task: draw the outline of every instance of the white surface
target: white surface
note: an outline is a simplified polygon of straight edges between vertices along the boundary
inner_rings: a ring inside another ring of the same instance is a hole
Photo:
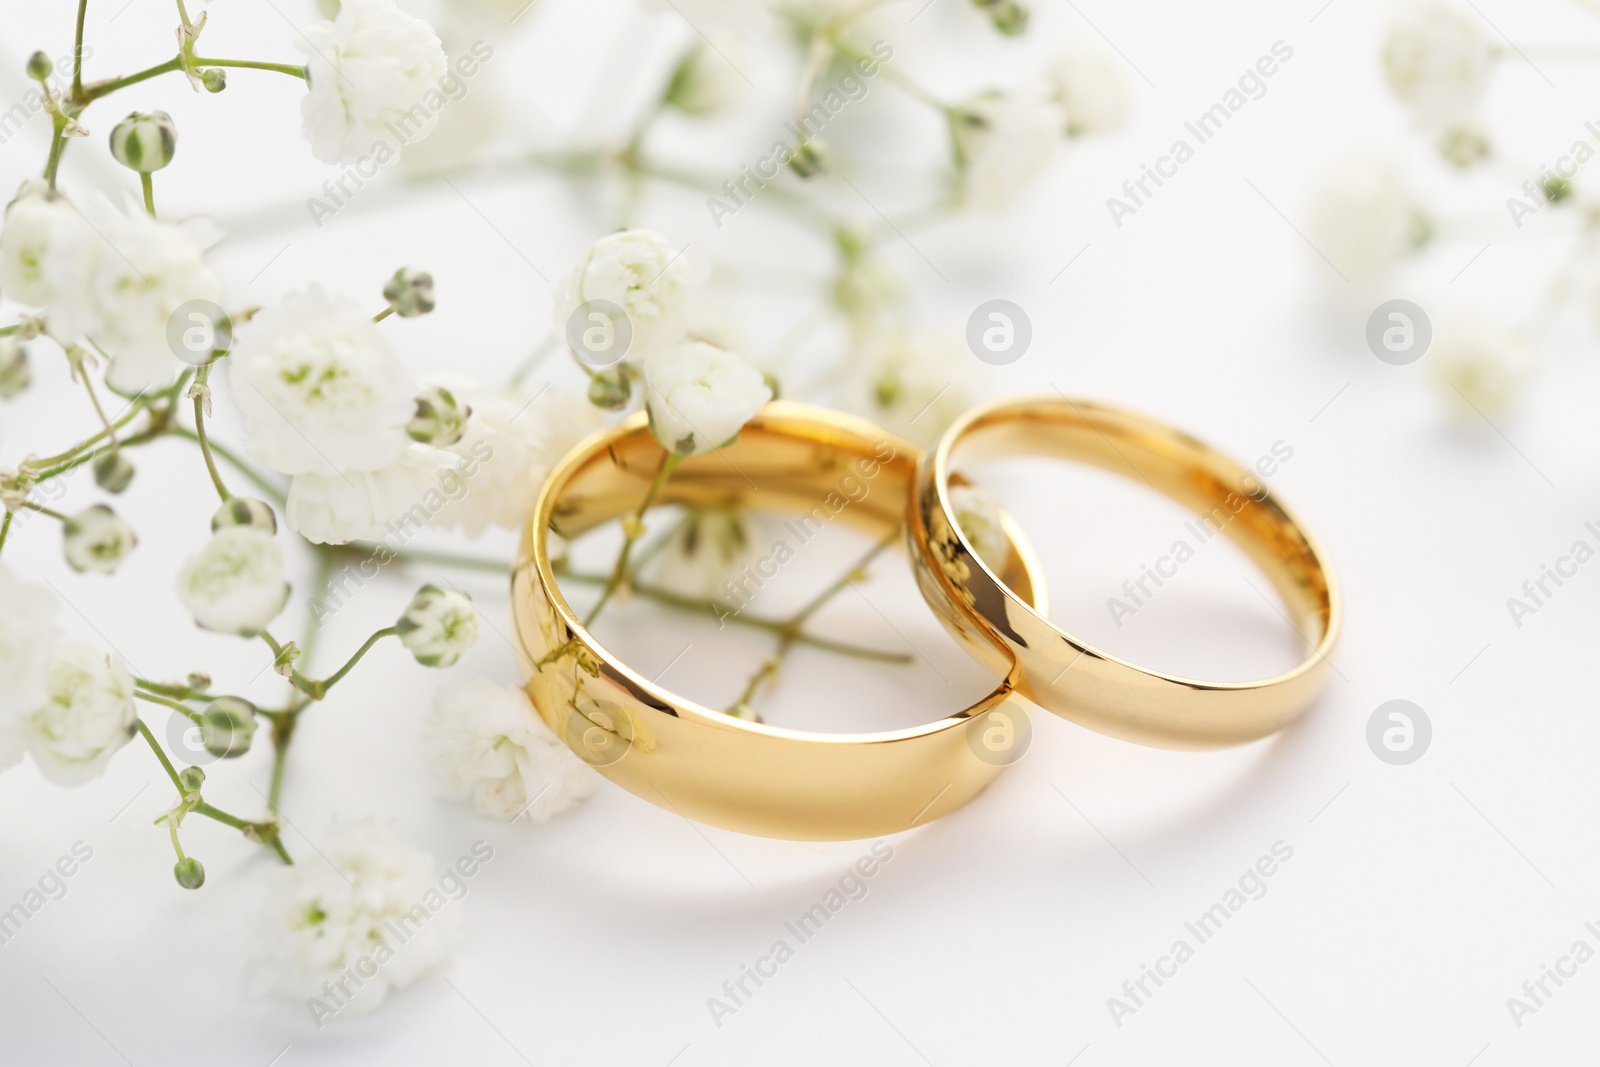
[[[399,995],[373,1017],[316,1030],[300,1005],[246,1000],[239,987],[265,855],[197,818],[184,829],[210,880],[192,895],[174,887],[164,834],[149,823],[169,802],[154,761],[131,747],[90,787],[59,791],[25,765],[0,778],[0,906],[9,905],[78,839],[95,857],[0,955],[0,1046],[12,1064],[606,1063],[1444,1064],[1576,1063],[1591,1052],[1600,963],[1589,963],[1519,1030],[1504,1003],[1600,921],[1594,650],[1600,569],[1586,568],[1519,631],[1503,602],[1600,518],[1594,341],[1577,315],[1557,330],[1549,364],[1503,432],[1449,429],[1420,366],[1389,368],[1364,350],[1359,320],[1326,315],[1330,277],[1274,206],[1300,225],[1316,169],[1343,146],[1378,140],[1416,149],[1378,77],[1375,47],[1385,8],[1369,1],[1047,5],[1024,44],[993,41],[959,0],[942,0],[919,23],[896,61],[941,86],[1012,80],[1070,34],[1099,41],[1086,16],[1141,69],[1133,129],[1066,154],[1021,212],[912,234],[917,247],[890,246],[931,324],[956,336],[977,300],[1004,294],[1032,314],[1036,349],[987,383],[991,394],[1059,387],[1164,415],[1248,462],[1283,439],[1295,452],[1274,482],[1338,563],[1348,607],[1338,675],[1309,719],[1280,737],[1236,751],[1195,755],[1134,748],[1039,715],[1029,757],[963,811],[891,841],[895,858],[734,1016],[717,1028],[707,1006],[869,847],[778,843],[697,827],[607,785],[585,807],[544,827],[491,825],[433,797],[417,749],[417,726],[435,681],[390,643],[304,722],[283,804],[303,863],[328,816],[385,815],[444,864],[484,837],[497,855],[471,885],[465,943],[450,974]],[[73,146],[65,181],[81,189],[111,121],[125,108],[167,106],[183,130],[178,164],[158,179],[158,201],[233,218],[284,203],[267,228],[242,228],[217,255],[234,303],[260,302],[310,279],[369,295],[399,262],[427,267],[439,278],[440,312],[394,329],[410,363],[502,376],[546,330],[548,286],[579,247],[612,223],[546,180],[458,182],[477,210],[449,189],[344,215],[315,232],[297,204],[327,176],[300,143],[293,83],[235,70],[223,98],[196,97],[171,76],[90,112],[96,142]],[[1171,539],[1177,513],[1132,491],[1054,470],[1024,500],[1016,470],[1003,481],[1051,569],[1057,619],[1132,655],[1241,677],[1292,657],[1292,636],[1242,581],[1242,556],[1210,552],[1120,634],[1105,619],[1103,600]],[[251,677],[263,664],[258,646],[195,632],[167,593],[176,563],[199,543],[211,504],[184,443],[150,449],[123,508],[145,537],[117,583],[69,575],[43,522],[7,545],[6,562],[62,589],[71,631],[119,650],[144,674]],[[531,15],[489,70],[532,142],[551,144],[590,119],[625,130],[627,113],[592,103],[604,67],[688,36],[676,16],[565,2]],[[801,654],[770,707],[776,721],[824,724],[813,708],[838,705],[873,723],[924,718],[982,690],[981,677],[943,681],[925,664],[893,672]],[[1560,242],[1519,239],[1499,204],[1512,191],[1487,180],[1475,187],[1476,235],[1431,252],[1400,292],[1528,305]],[[1521,159],[1551,159],[1580,132],[1593,82],[1579,66],[1506,63],[1497,76],[1490,121]],[[1119,232],[1103,201],[1279,38],[1296,50],[1269,88]],[[670,678],[712,699],[754,667],[763,646],[640,610],[613,619],[633,663],[658,669],[689,643]],[[754,208],[717,233],[691,196],[649,200],[644,220],[720,260],[826,268],[825,248]],[[1294,856],[1139,1012],[1115,1026],[1106,1005],[1279,840]],[[119,16],[96,0],[89,21],[97,74],[147,65],[170,49],[170,11],[138,1]],[[5,407],[0,462],[56,444],[87,415],[57,368],[39,370],[52,412]],[[1433,747],[1413,766],[1385,766],[1366,748],[1365,723],[1377,704],[1403,696],[1427,709]],[[269,6],[215,5],[205,52],[289,58],[288,28]],[[1517,42],[1595,42],[1600,28],[1574,4],[1533,10],[1504,0],[1477,6]],[[372,585],[331,622],[324,664],[401,608],[415,577]],[[956,654],[895,566],[872,589],[895,623],[939,664]],[[70,48],[70,4],[7,12],[7,69],[30,47]],[[727,299],[759,352],[815,298],[732,292]],[[219,806],[256,812],[267,769],[265,746],[207,783]],[[887,212],[923,199],[898,187],[922,157],[916,149],[856,178]],[[0,148],[0,178],[9,187],[43,158],[41,125]],[[456,671],[514,675],[508,646],[490,632]],[[845,600],[829,624],[890,646],[895,635]],[[872,130],[909,115],[880,84],[859,121]],[[457,578],[508,633],[498,581]],[[740,161],[768,139],[760,117],[714,158]],[[840,211],[870,223],[869,208],[840,186]],[[763,68],[764,90],[780,95],[789,71]],[[68,502],[96,497],[83,477]]]

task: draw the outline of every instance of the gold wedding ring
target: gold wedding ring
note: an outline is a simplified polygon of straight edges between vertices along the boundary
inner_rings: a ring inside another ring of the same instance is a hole
[[[526,531],[511,581],[519,652],[527,692],[546,725],[606,777],[646,800],[694,820],[752,834],[808,840],[859,839],[900,831],[950,813],[979,793],[1010,760],[990,740],[1028,712],[1013,693],[1014,668],[1001,669],[996,689],[975,704],[920,727],[863,734],[825,734],[782,728],[739,719],[683,698],[619,661],[589,633],[559,588],[547,541],[552,532],[568,539],[636,511],[665,457],[641,413],[583,442],[548,476]],[[747,424],[729,447],[683,460],[659,492],[660,504],[749,506],[792,514],[797,525],[841,523],[882,539],[904,524],[919,455],[913,445],[839,412],[775,401]],[[1001,521],[1013,544],[1003,573],[996,576],[1011,597],[1042,615],[1047,609],[1031,551],[1006,518]],[[997,642],[984,657],[990,662],[1005,658],[1006,648]]]
[[[994,674],[1015,678],[1020,693],[1042,707],[1099,732],[1148,745],[1172,748],[1208,748],[1248,742],[1281,729],[1304,713],[1325,681],[1340,625],[1340,601],[1333,576],[1315,542],[1254,473],[1184,433],[1152,419],[1096,403],[1049,397],[1004,400],[979,407],[960,417],[920,461],[908,524],[920,589],[949,631]],[[1295,627],[1311,650],[1297,667],[1273,678],[1245,683],[1204,682],[1142,668],[1080,641],[1052,624],[1030,597],[982,563],[958,523],[950,494],[956,462],[1026,455],[1076,460],[1141,481],[1188,507],[1229,536],[1263,572],[1287,605]]]

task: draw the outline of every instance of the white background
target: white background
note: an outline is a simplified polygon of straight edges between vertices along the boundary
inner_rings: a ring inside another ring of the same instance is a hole
[[[495,825],[434,796],[416,738],[436,679],[389,642],[302,725],[284,799],[290,849],[309,864],[331,817],[384,816],[444,866],[482,837],[497,850],[464,901],[466,939],[449,972],[398,995],[372,1017],[315,1028],[301,1005],[247,999],[241,985],[269,855],[196,818],[184,830],[210,877],[197,894],[177,889],[158,816],[171,801],[150,754],[130,746],[95,783],[62,791],[25,765],[0,776],[0,906],[9,906],[78,839],[95,857],[0,953],[0,1042],[7,1064],[605,1063],[1438,1064],[1442,1066],[1589,1062],[1600,965],[1592,962],[1518,1029],[1505,1002],[1600,921],[1600,733],[1592,717],[1600,569],[1592,564],[1519,629],[1504,602],[1600,518],[1592,298],[1585,294],[1555,328],[1517,412],[1494,427],[1452,423],[1421,365],[1391,368],[1367,352],[1360,330],[1377,297],[1408,296],[1443,317],[1463,304],[1520,317],[1567,248],[1553,211],[1518,233],[1503,199],[1581,134],[1595,81],[1579,63],[1503,61],[1486,106],[1488,127],[1512,162],[1503,172],[1452,184],[1383,87],[1376,56],[1387,7],[1364,0],[1043,5],[1026,40],[1002,42],[960,0],[938,0],[897,42],[896,65],[953,97],[1039,69],[1065,38],[1118,47],[1137,102],[1129,130],[1071,148],[1013,215],[921,230],[886,245],[927,325],[956,340],[977,301],[1003,295],[1031,314],[1034,348],[1014,367],[983,371],[986,394],[1061,389],[1158,413],[1249,462],[1282,440],[1295,450],[1272,484],[1320,537],[1339,570],[1348,609],[1337,674],[1307,720],[1278,737],[1230,752],[1172,753],[1125,745],[1040,714],[1028,756],[962,812],[891,840],[895,858],[735,1016],[715,1026],[706,1003],[829,889],[870,843],[794,844],[700,828],[606,784],[587,805],[542,827]],[[615,191],[520,174],[364,198],[318,231],[300,203],[328,176],[298,136],[298,88],[288,78],[235,70],[222,97],[196,96],[171,74],[95,107],[63,173],[68,191],[135,187],[108,160],[103,137],[125,108],[166,107],[182,129],[178,161],[156,181],[163,212],[211,214],[233,234],[214,256],[234,307],[263,302],[312,280],[375,300],[383,277],[403,262],[434,271],[441,309],[427,320],[389,323],[409,365],[503,378],[547,331],[550,286],[585,243],[614,226]],[[1059,469],[1020,465],[992,474],[1046,558],[1058,621],[1118,652],[1216,678],[1258,675],[1294,660],[1296,637],[1248,586],[1242,555],[1217,544],[1121,631],[1103,601],[1172,540],[1182,516],[1135,488]],[[195,630],[169,594],[175,567],[202,542],[212,504],[195,454],[176,440],[145,449],[138,481],[117,507],[140,529],[141,547],[114,582],[67,572],[49,523],[28,525],[5,548],[8,565],[59,588],[65,629],[120,653],[145,676],[257,677],[263,649]],[[693,33],[674,12],[552,1],[501,38],[480,87],[510,126],[502,145],[550,147],[618,138],[658,71]],[[924,721],[983,691],[890,559],[868,591],[929,664],[879,669],[800,652],[766,707],[771,721],[836,729]],[[1445,221],[1435,247],[1384,293],[1352,293],[1301,238],[1318,173],[1349,148],[1392,147]],[[643,220],[734,269],[718,300],[758,353],[817,304],[827,246],[756,206],[716,231],[693,195],[647,196]],[[862,196],[835,182],[820,194],[862,224],[926,200],[938,126],[881,82],[838,133]],[[691,696],[726,702],[765,651],[763,643],[630,605],[608,631],[632,663],[666,678]],[[1147,206],[1117,230],[1104,203],[1278,39],[1295,57]],[[766,151],[794,70],[778,48],[745,58],[762,92],[721,135],[669,118],[649,143],[718,172]],[[1279,840],[1294,856],[1197,956],[1119,1028],[1106,1005]],[[35,390],[0,411],[0,463],[66,446],[91,415],[41,347]],[[173,12],[157,0],[91,3],[92,77],[142,68],[170,55]],[[203,53],[294,60],[291,29],[310,3],[215,4]],[[1578,4],[1482,2],[1481,18],[1520,44],[1600,44],[1600,24]],[[27,50],[69,51],[73,5],[60,1],[7,10],[2,89],[14,100]],[[1418,702],[1433,723],[1432,747],[1409,767],[1380,763],[1364,740],[1372,710],[1396,697]],[[330,621],[324,666],[396,615],[425,573],[375,583]],[[485,636],[454,672],[515,680],[502,582],[448,573],[484,606]],[[266,748],[212,772],[206,795],[225,809],[259,812],[269,759]],[[0,184],[11,187],[43,162],[45,121],[0,147]],[[897,634],[847,599],[824,617],[829,629],[899,648]],[[85,477],[72,484],[69,511],[99,498]],[[245,690],[270,701],[281,691],[270,674]],[[224,404],[215,433],[238,439]],[[298,605],[310,566],[296,556]],[[504,537],[473,550],[508,555]]]

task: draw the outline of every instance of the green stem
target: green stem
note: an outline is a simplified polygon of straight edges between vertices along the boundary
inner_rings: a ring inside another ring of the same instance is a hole
[[[381,322],[388,317],[394,312],[394,306],[390,305],[379,312],[373,315],[372,320],[375,323]]]
[[[291,679],[299,689],[315,700],[321,700],[325,698],[327,691],[344,678],[376,643],[383,638],[396,635],[398,631],[397,627],[391,626],[379,630],[370,635],[360,648],[333,674],[322,680],[313,680],[305,679],[296,672]]]
[[[636,595],[682,610],[712,616],[723,622],[774,632],[781,632],[788,622],[736,612],[714,602],[683,595],[659,586],[636,583],[631,588]],[[842,655],[869,661],[908,665],[915,657],[911,654],[865,649],[801,632],[795,638],[796,643]],[[561,579],[593,585],[601,585],[608,581],[608,576],[576,572],[563,572]]]
[[[32,461],[32,465],[41,468],[46,468],[73,458],[83,451],[109,436],[114,436],[114,431],[125,426],[145,410],[145,403],[142,396],[133,401],[128,411],[110,423],[106,428],[79,442],[71,448],[59,454]],[[92,384],[89,388],[91,399],[95,399]],[[99,411],[99,405],[97,400],[94,405]]]
[[[0,550],[2,552],[8,538],[15,515],[15,511],[7,510],[4,517],[3,521],[0,521]]]
[[[83,47],[87,0],[79,0],[76,23],[73,70],[72,95],[76,98],[82,94],[82,71]]]
[[[220,457],[237,470],[281,506],[287,502],[284,490],[272,482],[264,475],[252,468],[246,461],[230,448],[208,438],[206,443],[212,453]],[[184,427],[178,426],[169,431],[176,436],[198,443],[200,439],[199,434]]]
[[[153,199],[153,177],[151,173],[141,172],[140,176],[144,202],[147,212],[152,218],[156,217],[156,210]]]
[[[20,506],[63,522],[67,521],[68,517],[60,512],[27,500],[22,500]]]
[[[204,422],[204,408],[209,392],[207,383],[211,364],[207,363],[198,369],[195,376],[193,401],[195,424],[195,435],[201,449],[210,478],[223,503],[229,502],[233,497],[224,484],[216,465],[206,433]]]
[[[23,323],[17,323],[4,327],[0,327],[0,337],[10,336],[20,332],[22,328]]]
[[[210,67],[228,67],[254,69],[278,72],[308,81],[307,67],[302,65],[282,64],[263,61],[239,60],[194,57],[192,63],[197,66]]]
[[[56,188],[57,174],[65,145],[66,120],[58,115],[53,118],[52,136],[47,161],[44,172],[44,178],[52,189]]]
[[[180,796],[185,795],[185,791],[177,772],[170,760],[142,719],[136,718],[135,723],[137,729],[144,738],[162,765]]]
[[[595,620],[627,576],[629,558],[635,543],[643,531],[643,517],[656,500],[669,477],[684,457],[675,452],[666,452],[645,497],[632,517],[632,522],[624,525],[624,540],[613,569],[599,599],[583,622],[586,628],[592,627]]]
[[[240,830],[250,837],[272,848],[286,865],[293,865],[293,860],[281,842],[279,828],[277,822],[250,822],[216,808],[201,799],[191,810],[195,813]]]
[[[79,455],[43,471],[33,476],[33,481],[42,482],[58,476],[86,463],[90,462],[111,451],[116,447],[127,448],[143,444],[172,432],[169,428],[162,426],[153,426],[121,441],[120,446],[107,445]]]
[[[134,681],[139,688],[155,693],[181,700],[189,699],[209,701],[215,699],[214,695],[191,687],[158,682],[134,675]]]
[[[198,723],[200,719],[200,714],[179,702],[157,694],[140,690],[136,690],[134,694],[136,698],[144,700],[150,703],[165,706],[184,714],[188,718]]]
[[[181,55],[163,63],[127,76],[87,86],[80,92],[74,94],[74,99],[80,102],[79,111],[94,101],[126,87],[166,73],[183,69],[183,63]]]

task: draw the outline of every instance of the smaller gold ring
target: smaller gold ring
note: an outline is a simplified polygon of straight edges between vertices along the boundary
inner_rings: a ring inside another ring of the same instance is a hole
[[[1025,732],[1028,709],[1005,678],[978,703],[925,725],[877,733],[827,734],[775,727],[729,716],[679,696],[619,661],[590,634],[562,594],[547,546],[549,531],[571,538],[637,509],[665,455],[641,413],[575,447],[547,479],[525,532],[511,582],[519,656],[528,694],[547,726],[606,777],[646,800],[699,822],[762,836],[809,840],[862,839],[905,830],[958,809],[978,793],[1021,752],[988,741],[1012,725]],[[839,523],[884,539],[903,525],[919,452],[914,446],[858,419],[818,408],[774,401],[746,426],[732,445],[682,461],[659,491],[658,503],[758,507],[802,516],[795,523]],[[1044,605],[1031,553],[1007,518],[1002,521],[1013,541],[1005,576],[1023,600]]]
[[[1042,707],[1099,732],[1148,745],[1172,748],[1208,748],[1244,743],[1273,733],[1305,713],[1327,678],[1339,629],[1341,608],[1336,583],[1319,547],[1253,472],[1182,432],[1150,418],[1090,401],[1047,397],[1000,400],[971,410],[953,423],[920,463],[908,521],[920,589],[948,630],[995,675],[1021,668],[1018,692]],[[965,460],[1036,454],[1080,461],[1141,481],[1214,521],[1260,567],[1288,606],[1295,627],[1312,650],[1293,670],[1265,680],[1237,683],[1198,681],[1139,667],[1068,635],[1031,606],[980,560],[957,520],[950,493],[954,457]]]

